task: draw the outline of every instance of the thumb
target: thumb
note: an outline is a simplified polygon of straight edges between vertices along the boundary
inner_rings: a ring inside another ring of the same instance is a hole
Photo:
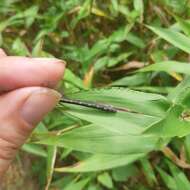
[[[38,122],[40,122],[47,113],[53,109],[53,108],[59,100],[60,94],[54,90],[46,88],[38,87],[27,87],[10,92],[1,96],[0,97],[0,180],[7,169],[10,163],[14,158],[17,151],[20,147],[25,141]]]

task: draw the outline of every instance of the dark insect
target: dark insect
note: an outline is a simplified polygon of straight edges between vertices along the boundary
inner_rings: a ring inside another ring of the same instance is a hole
[[[104,111],[108,112],[115,113],[118,111],[116,108],[111,105],[104,104],[92,102],[85,101],[75,100],[64,97],[62,97],[60,101],[60,103],[65,103],[78,105],[87,107],[92,108],[93,108]]]

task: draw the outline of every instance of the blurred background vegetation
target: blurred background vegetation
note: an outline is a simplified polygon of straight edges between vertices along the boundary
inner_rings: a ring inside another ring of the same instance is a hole
[[[167,73],[157,71],[150,73],[131,73],[147,65],[166,60],[189,61],[190,55],[161,39],[150,30],[146,25],[180,29],[181,26],[189,37],[190,33],[190,0],[45,0],[0,0],[0,46],[10,55],[37,57],[55,57],[67,61],[67,69],[63,80],[59,86],[59,90],[68,93],[81,89],[88,89],[96,87],[119,86],[150,92],[154,92],[167,95],[173,87],[181,81],[183,76],[175,72]],[[57,150],[53,147],[40,147],[29,144],[25,145],[10,168],[4,181],[4,188],[8,190],[24,189],[31,190],[45,189],[60,190],[102,190],[106,189],[121,190],[166,190],[183,190],[190,189],[189,178],[190,174],[184,158],[184,152],[187,153],[187,162],[190,161],[190,154],[189,149],[190,139],[188,135],[184,140],[174,139],[171,143],[170,147],[161,152],[152,153],[134,163],[113,169],[87,173],[53,173],[54,164],[63,165],[71,165],[88,156],[84,153],[65,149]],[[41,129],[59,130],[72,125],[77,121],[67,119],[65,115],[62,119],[52,112],[41,125]]]

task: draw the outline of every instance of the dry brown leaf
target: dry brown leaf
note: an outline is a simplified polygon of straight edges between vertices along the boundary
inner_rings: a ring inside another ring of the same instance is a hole
[[[120,71],[125,70],[136,69],[143,68],[145,64],[143,62],[135,61],[131,61],[119,67],[112,69],[108,69],[111,71]]]
[[[190,164],[186,163],[186,159],[182,157],[182,159],[177,157],[175,153],[168,147],[166,147],[162,149],[163,154],[171,160],[178,166],[185,169],[190,169]]]

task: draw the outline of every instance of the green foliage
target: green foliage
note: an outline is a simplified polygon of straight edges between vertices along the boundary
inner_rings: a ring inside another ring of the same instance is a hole
[[[29,1],[23,2],[19,0],[1,0],[0,5],[0,45],[10,55],[41,57],[57,57],[67,62],[67,68],[64,76],[58,87],[59,91],[64,93],[66,97],[82,101],[97,102],[114,106],[119,110],[115,113],[107,112],[75,105],[61,104],[40,123],[28,141],[22,148],[28,155],[33,154],[36,160],[40,158],[30,174],[36,176],[39,183],[39,189],[92,190],[101,190],[105,189],[122,190],[130,189],[135,190],[168,189],[174,190],[190,188],[188,173],[190,158],[189,146],[190,142],[189,114],[190,105],[189,101],[190,95],[190,68],[189,64],[190,40],[190,4],[188,0],[133,0],[113,0],[109,1],[91,0]],[[167,145],[178,159],[163,151]],[[159,154],[160,150],[165,154]],[[169,162],[166,157],[170,158]]]

